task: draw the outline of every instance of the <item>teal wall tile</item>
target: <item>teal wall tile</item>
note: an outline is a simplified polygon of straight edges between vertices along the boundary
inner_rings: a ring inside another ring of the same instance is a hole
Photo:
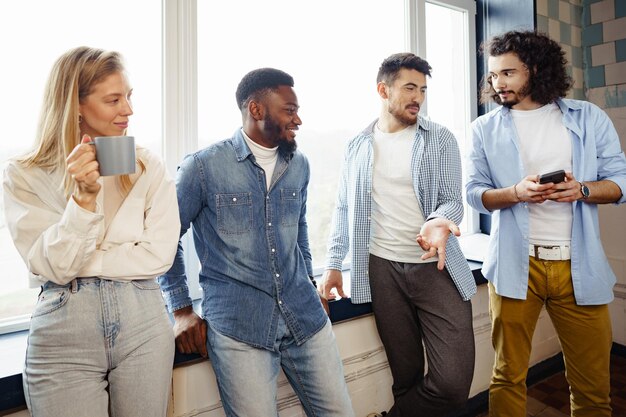
[[[624,17],[626,16],[626,1],[624,0],[615,0],[615,19],[619,18]]]
[[[548,18],[544,16],[538,15],[536,15],[537,23],[537,30],[544,33],[548,33]]]
[[[591,17],[590,6],[588,5],[583,5],[582,16],[582,22],[584,27],[587,27],[591,25]]]
[[[567,23],[561,22],[560,23],[560,43],[568,45],[571,45],[571,25]]]
[[[548,0],[548,17],[559,20],[559,0]]]
[[[596,88],[601,87],[605,85],[605,78],[604,65],[601,66],[589,67],[585,73],[585,80],[587,88]]]
[[[617,40],[615,43],[616,62],[621,62],[626,61],[626,39],[621,39],[623,40]]]
[[[583,89],[574,88],[573,90],[572,88],[572,98],[579,100],[586,100],[586,97]]]
[[[587,68],[592,66],[592,58],[591,47],[582,47],[583,53],[583,68]]]
[[[577,26],[581,26],[582,24],[582,8],[583,7],[572,4],[570,4],[570,11],[571,21],[573,25]]]
[[[590,46],[597,45],[603,43],[602,23],[598,23],[584,28],[582,32],[582,46]]]
[[[617,85],[612,87],[607,87],[605,90],[604,98],[605,102],[605,107],[603,108],[611,108],[618,107]]]
[[[618,86],[618,90],[617,94],[618,98],[618,107],[626,107],[626,88],[623,86]]]
[[[579,68],[583,68],[583,48],[573,47],[572,48],[571,59],[571,63],[574,67]]]

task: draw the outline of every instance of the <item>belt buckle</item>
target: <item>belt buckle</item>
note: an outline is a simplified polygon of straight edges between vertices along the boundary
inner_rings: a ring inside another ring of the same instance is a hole
[[[540,249],[544,249],[544,251],[543,258],[540,258],[540,259],[553,261],[562,259],[561,248],[560,246],[546,246],[538,245],[540,246],[535,246],[538,254]]]

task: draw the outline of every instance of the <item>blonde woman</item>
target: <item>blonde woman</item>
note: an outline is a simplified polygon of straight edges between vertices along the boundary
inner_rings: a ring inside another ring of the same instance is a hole
[[[5,172],[3,185],[6,217],[14,243],[31,273],[31,281],[42,287],[38,302],[32,316],[23,379],[26,402],[33,417],[78,416],[166,416],[174,350],[173,333],[155,277],[169,269],[175,255],[180,229],[175,187],[160,159],[145,149],[137,147],[137,169],[133,175],[100,177],[95,147],[86,143],[96,136],[117,136],[125,134],[132,114],[131,90],[120,54],[80,46],[63,54],[54,65],[46,88],[36,144],[29,153],[10,162]]]

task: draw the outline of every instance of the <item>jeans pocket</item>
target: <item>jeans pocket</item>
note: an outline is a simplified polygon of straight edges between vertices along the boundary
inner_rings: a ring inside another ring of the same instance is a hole
[[[69,287],[54,286],[49,288],[44,289],[39,296],[36,306],[32,315],[32,318],[43,316],[51,313],[63,307],[69,299],[70,295],[70,291]]]
[[[146,279],[144,280],[132,280],[131,283],[137,288],[143,290],[160,290],[160,287],[158,283],[155,279]]]

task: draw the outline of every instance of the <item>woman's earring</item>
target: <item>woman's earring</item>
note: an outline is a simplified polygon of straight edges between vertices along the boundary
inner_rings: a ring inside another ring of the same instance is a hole
[[[81,124],[83,120],[82,116],[80,113],[78,116],[78,123]]]

